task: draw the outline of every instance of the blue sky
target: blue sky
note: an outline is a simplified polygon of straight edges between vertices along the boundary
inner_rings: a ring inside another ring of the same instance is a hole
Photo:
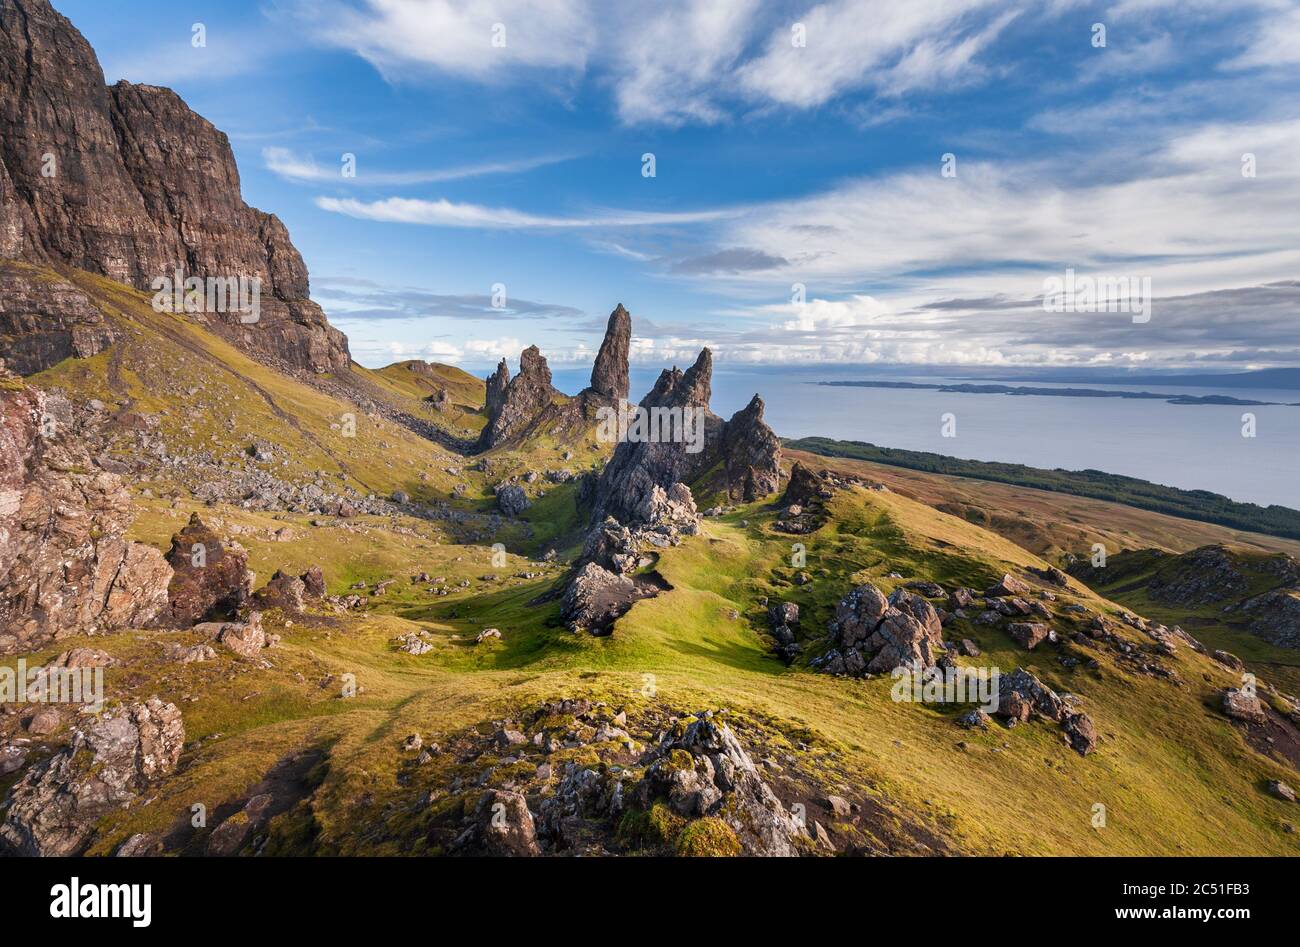
[[[646,366],[688,361],[707,343],[721,364],[929,365],[951,369],[1041,366],[1235,369],[1300,364],[1296,318],[1300,311],[1300,4],[1287,0],[1078,3],[1071,0],[777,3],[736,2],[592,3],[585,0],[225,0],[217,2],[54,0],[97,49],[107,77],[171,86],[232,139],[247,201],[284,219],[312,274],[313,292],[367,366],[418,356],[478,370],[535,342],[558,368],[590,361],[607,313],[620,301],[634,314],[634,360]],[[1155,299],[1146,324],[1121,313],[1044,313],[1043,280],[1065,272],[1151,279]],[[356,178],[342,177],[342,155],[356,155]],[[505,309],[490,306],[494,284],[505,284]],[[194,23],[206,27],[206,47],[191,45]],[[956,177],[941,174],[944,154],[956,156]],[[643,154],[654,153],[656,176],[643,177]],[[1242,175],[1244,154],[1254,155],[1255,176]],[[504,47],[492,45],[495,24],[504,25]]]

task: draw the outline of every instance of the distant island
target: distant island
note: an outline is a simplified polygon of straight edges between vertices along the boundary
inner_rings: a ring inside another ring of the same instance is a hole
[[[1188,405],[1281,406],[1300,406],[1296,403],[1259,401],[1219,395],[1199,396],[1184,394],[1165,394],[1142,391],[1110,390],[1087,388],[1059,388],[965,383],[949,384],[872,380],[853,380],[849,381],[821,381],[815,383],[823,386],[929,390],[952,393],[981,394],[1001,394],[1019,396],[1044,396],[1160,400],[1171,404]]]

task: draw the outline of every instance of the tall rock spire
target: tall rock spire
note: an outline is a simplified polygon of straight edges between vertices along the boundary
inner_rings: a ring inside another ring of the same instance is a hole
[[[605,334],[592,370],[590,390],[612,402],[627,398],[629,393],[629,358],[631,331],[631,316],[620,302],[610,315]]]

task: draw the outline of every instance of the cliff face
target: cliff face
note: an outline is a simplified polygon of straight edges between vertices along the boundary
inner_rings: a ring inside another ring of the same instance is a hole
[[[350,361],[346,337],[331,326],[309,295],[307,270],[281,221],[242,202],[238,170],[227,137],[167,89],[121,82],[108,89],[94,51],[76,29],[44,0],[0,0],[0,256],[43,264],[62,263],[94,272],[147,291],[158,277],[248,278],[261,280],[260,319],[245,325],[236,312],[192,314],[239,345],[291,368],[318,372],[345,371]],[[15,336],[15,323],[0,322],[0,335]],[[27,348],[59,351],[57,344],[29,343]]]

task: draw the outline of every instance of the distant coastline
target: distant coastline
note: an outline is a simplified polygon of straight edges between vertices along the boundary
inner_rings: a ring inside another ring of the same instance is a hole
[[[1157,400],[1179,405],[1288,406],[1300,407],[1300,403],[1277,402],[1243,399],[1221,395],[1200,396],[1187,394],[1166,394],[1143,391],[1113,390],[1090,388],[1051,388],[1013,385],[964,383],[948,384],[874,380],[851,380],[847,381],[817,381],[817,385],[832,387],[852,387],[926,390],[966,394],[1000,394],[1016,396],[1041,396]]]
[[[1121,503],[1141,509],[1289,539],[1300,539],[1300,511],[1288,507],[1240,502],[1207,490],[1185,490],[1131,477],[1090,469],[1081,470],[1043,469],[1015,463],[977,461],[928,452],[881,447],[867,442],[819,437],[783,438],[785,447],[825,456],[865,461],[933,473],[1008,484]]]

